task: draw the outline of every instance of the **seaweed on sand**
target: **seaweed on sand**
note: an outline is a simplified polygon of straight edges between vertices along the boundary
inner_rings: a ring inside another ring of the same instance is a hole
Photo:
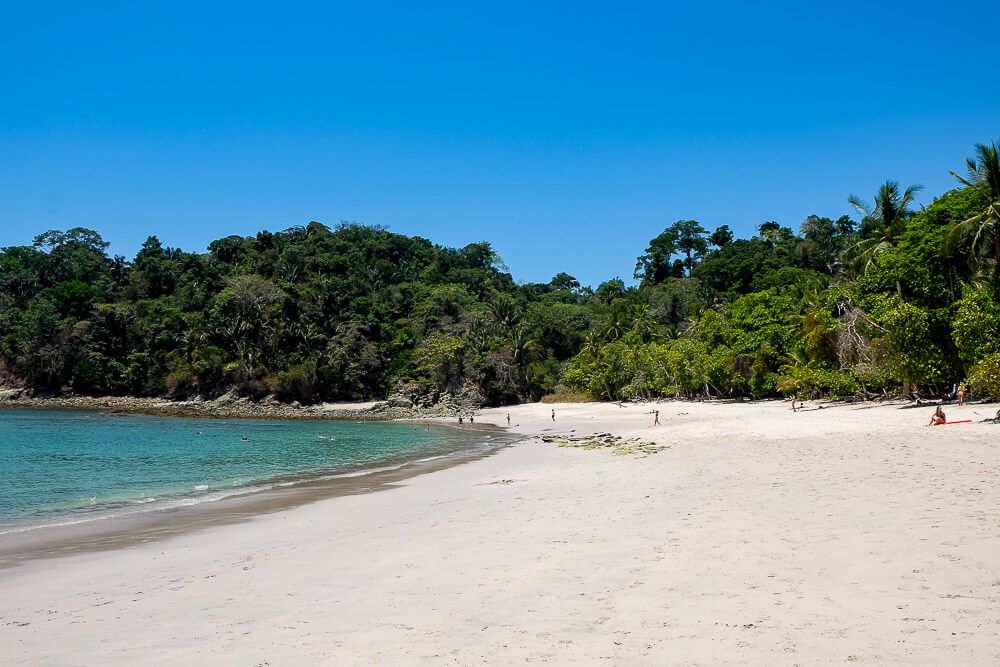
[[[610,449],[615,455],[634,455],[645,456],[657,453],[669,447],[669,445],[663,445],[637,438],[628,439],[606,433],[581,436],[557,435],[545,435],[540,437],[543,442],[554,443],[561,447],[574,447],[588,450],[601,449]]]

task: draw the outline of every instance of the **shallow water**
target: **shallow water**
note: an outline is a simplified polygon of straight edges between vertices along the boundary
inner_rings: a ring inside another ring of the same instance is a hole
[[[360,423],[328,421],[216,420],[114,415],[85,411],[0,410],[0,534],[46,525],[61,525],[170,507],[197,504],[260,491],[328,475],[356,475],[477,447],[476,437],[456,429],[397,423]]]

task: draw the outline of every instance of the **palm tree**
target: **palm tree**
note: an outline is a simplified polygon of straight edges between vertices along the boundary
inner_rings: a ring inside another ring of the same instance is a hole
[[[632,309],[630,305],[621,301],[614,302],[601,327],[604,341],[607,342],[612,342],[621,338],[630,330],[633,317]]]
[[[648,342],[656,338],[658,334],[655,318],[652,315],[648,306],[644,304],[635,307],[633,313],[633,322],[631,332],[642,342]]]
[[[983,211],[953,226],[949,232],[946,242],[950,245],[958,237],[972,237],[971,242],[970,262],[975,266],[980,265],[983,255],[992,254],[993,268],[993,280],[996,285],[1000,276],[1000,152],[995,141],[990,144],[976,144],[976,157],[967,159],[967,176],[963,177],[954,172],[950,172],[960,183],[971,188],[983,188],[988,192],[989,203]]]
[[[897,244],[906,226],[906,222],[912,213],[910,206],[922,186],[911,186],[902,191],[898,182],[887,180],[880,188],[874,199],[874,207],[853,194],[848,198],[848,202],[864,216],[863,225],[869,229],[867,236],[848,251],[863,267],[865,272],[873,268],[880,256]],[[896,284],[897,292],[902,299],[901,285],[897,277]]]
[[[537,359],[544,355],[545,348],[535,340],[531,338],[528,328],[525,325],[521,324],[514,327],[510,333],[510,348],[512,358],[515,364],[524,367],[526,363],[532,360]]]
[[[288,334],[294,340],[299,351],[307,355],[311,349],[317,349],[323,347],[328,340],[328,336],[324,332],[321,327],[314,322],[301,318],[288,324],[287,329]]]

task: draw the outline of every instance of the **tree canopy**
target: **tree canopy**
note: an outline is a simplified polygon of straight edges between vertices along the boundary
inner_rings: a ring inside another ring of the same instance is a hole
[[[37,392],[187,397],[228,392],[300,402],[385,396],[396,388],[411,386],[431,393],[472,391],[491,404],[535,399],[552,392],[583,391],[607,400],[635,396],[771,396],[781,394],[943,393],[966,378],[988,388],[1000,361],[1000,167],[995,143],[977,145],[955,187],[918,211],[913,204],[917,189],[885,180],[871,200],[851,196],[860,218],[810,215],[792,227],[764,220],[750,238],[736,238],[727,224],[710,231],[693,219],[680,219],[654,234],[637,262],[635,288],[614,277],[591,289],[566,272],[557,272],[548,283],[517,283],[488,241],[453,249],[376,227],[345,223],[332,228],[320,223],[218,239],[201,253],[166,247],[151,235],[132,260],[107,254],[109,244],[94,230],[79,228],[41,233],[31,245],[0,249],[0,376],[5,384],[25,386]]]

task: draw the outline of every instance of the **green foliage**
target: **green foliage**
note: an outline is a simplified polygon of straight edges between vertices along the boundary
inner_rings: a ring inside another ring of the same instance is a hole
[[[966,216],[958,218],[959,222],[951,229],[949,241],[956,239],[968,247],[969,265],[974,270],[983,271],[992,265],[991,277],[994,287],[1000,286],[1000,151],[995,141],[988,144],[976,144],[976,157],[967,159],[967,177],[960,176],[954,172],[950,173],[971,192],[975,193],[984,200],[972,211],[966,211]]]
[[[686,279],[670,279],[658,285],[646,289],[646,298],[650,313],[657,323],[679,325],[695,314],[704,301],[703,288],[698,280],[694,278]]]
[[[278,400],[291,401],[297,401],[301,403],[312,403],[315,397],[316,374],[314,364],[299,364],[286,370],[280,371],[268,378],[268,387]]]
[[[540,399],[541,403],[549,404],[562,403],[576,403],[591,402],[594,400],[592,396],[586,392],[558,391],[543,395]]]
[[[431,386],[437,389],[444,389],[459,377],[461,372],[463,345],[462,340],[455,336],[449,336],[439,332],[435,332],[428,336],[414,352],[414,370],[418,376],[427,380]]]
[[[959,355],[966,364],[974,364],[990,354],[1000,352],[1000,304],[987,289],[969,290],[955,305],[956,311],[953,323],[953,339]]]
[[[777,388],[785,394],[794,395],[800,398],[813,397],[840,397],[856,394],[860,387],[858,381],[848,372],[811,366],[791,366],[786,368],[777,381]]]
[[[710,233],[695,220],[679,220],[651,239],[636,268],[637,287],[614,277],[592,289],[563,271],[544,283],[516,284],[492,246],[482,241],[455,250],[374,227],[346,224],[331,228],[317,222],[280,231],[217,239],[203,255],[166,247],[150,236],[132,261],[107,255],[108,244],[94,231],[81,228],[41,233],[32,245],[0,249],[0,382],[21,384],[39,392],[190,396],[229,393],[299,402],[380,397],[401,386],[436,394],[468,388],[496,404],[576,391],[597,398],[688,396],[762,397],[785,393],[828,395],[890,391],[936,393],[965,377],[969,365],[982,386],[1000,346],[1000,164],[995,143],[979,145],[957,187],[914,213],[915,190],[887,180],[870,202],[851,197],[863,218],[808,216],[797,229],[767,220],[751,238],[736,239],[726,224]]]
[[[943,379],[943,354],[931,333],[931,318],[928,312],[914,305],[901,301],[897,296],[881,295],[870,300],[870,312],[874,321],[883,328],[885,335],[883,339],[891,353],[889,357],[889,367],[895,379],[907,390],[912,386],[937,382]]]
[[[711,244],[720,248],[725,246],[734,240],[734,234],[728,225],[721,225],[710,235],[708,239]]]
[[[558,381],[559,361],[576,353],[591,312],[579,303],[588,294],[571,275],[561,274],[536,298],[522,304],[519,290],[488,243],[475,243],[457,251],[375,228],[346,224],[332,230],[316,222],[275,233],[264,231],[253,237],[230,236],[211,243],[207,254],[199,255],[164,247],[155,237],[148,238],[132,262],[106,256],[107,243],[91,230],[50,231],[39,236],[32,247],[4,248],[0,255],[0,367],[7,381],[20,382],[40,391],[70,390],[89,394],[213,395],[232,390],[254,397],[270,393],[281,399],[306,401],[384,395],[394,384],[413,380],[434,387],[460,385],[473,374],[490,384],[491,355],[510,355],[517,369],[505,368],[512,380],[506,390],[515,401]],[[524,318],[524,307],[554,294],[553,310],[536,309],[527,334],[512,344],[510,330]],[[487,323],[474,333],[473,324],[485,317]],[[526,370],[536,363],[537,381]],[[478,335],[475,355],[469,344]]]
[[[994,353],[985,357],[973,366],[968,377],[970,388],[974,394],[996,400],[1000,400],[1000,353]]]
[[[863,216],[860,229],[861,239],[851,249],[850,255],[857,265],[867,271],[876,265],[880,255],[895,246],[899,238],[905,230],[907,221],[912,215],[911,206],[916,195],[923,187],[911,186],[902,191],[898,182],[889,180],[882,185],[874,197],[874,202],[870,205],[855,195],[849,196],[848,201]]]
[[[650,241],[645,253],[638,258],[635,277],[642,280],[643,285],[655,285],[670,277],[682,277],[685,269],[688,276],[708,250],[709,242],[707,230],[694,220],[678,220]],[[725,242],[725,232],[715,239]],[[682,271],[678,271],[674,268],[677,261]],[[673,260],[673,255],[681,255],[679,260]]]

